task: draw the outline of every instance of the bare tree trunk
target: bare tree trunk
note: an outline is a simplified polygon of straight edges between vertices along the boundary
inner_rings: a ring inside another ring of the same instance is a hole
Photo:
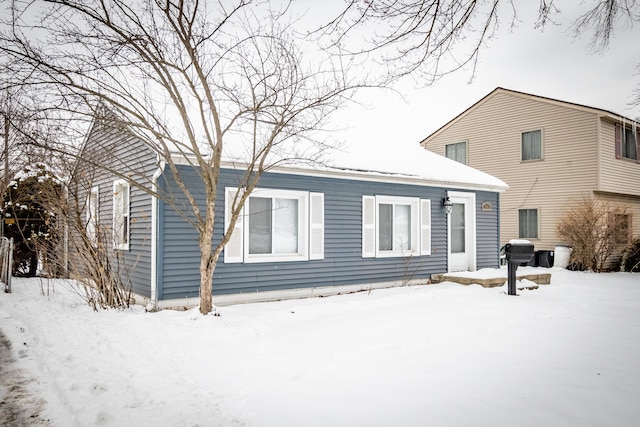
[[[7,188],[9,183],[9,125],[9,118],[6,113],[4,116],[4,169],[3,188],[4,191]]]

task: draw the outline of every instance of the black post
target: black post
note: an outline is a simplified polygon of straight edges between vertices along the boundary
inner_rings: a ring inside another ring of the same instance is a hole
[[[518,262],[509,261],[508,264],[508,295],[517,295],[516,292],[516,271],[518,266]]]

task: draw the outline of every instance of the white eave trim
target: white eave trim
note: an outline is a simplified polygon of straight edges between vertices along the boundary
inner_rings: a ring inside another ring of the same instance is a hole
[[[315,177],[328,177],[362,181],[392,183],[396,183],[429,187],[462,189],[467,190],[476,190],[496,192],[503,192],[507,190],[509,186],[479,184],[468,182],[460,182],[432,179],[411,175],[406,175],[373,171],[363,171],[350,169],[334,168],[329,167],[323,168],[284,166],[269,168],[266,172],[272,173],[288,174]],[[221,167],[227,169],[232,169],[245,170],[248,164],[240,162],[221,161]],[[180,165],[196,165],[197,162],[187,160],[182,154],[176,154],[172,156],[172,161]]]

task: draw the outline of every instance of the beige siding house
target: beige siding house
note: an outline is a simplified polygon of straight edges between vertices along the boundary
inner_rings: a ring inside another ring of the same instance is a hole
[[[500,237],[502,245],[515,238],[526,238],[534,243],[537,250],[552,250],[556,245],[564,243],[556,236],[556,226],[559,218],[571,203],[587,197],[617,202],[629,208],[630,215],[625,219],[629,225],[629,236],[640,234],[640,123],[608,111],[501,88],[497,88],[425,139],[420,143],[424,148],[459,161],[504,180],[510,188],[501,195],[500,204],[501,228]]]

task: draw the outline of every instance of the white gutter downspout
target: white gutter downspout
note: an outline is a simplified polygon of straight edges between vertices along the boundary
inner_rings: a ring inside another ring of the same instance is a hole
[[[158,253],[158,205],[159,201],[158,197],[152,195],[151,216],[151,259],[150,292],[150,301],[146,308],[147,311],[156,311],[158,308],[158,295],[157,291],[158,287],[157,279]],[[158,168],[154,173],[152,179],[152,191],[156,194],[158,191],[158,179],[163,173],[165,166],[165,161],[159,161]]]

